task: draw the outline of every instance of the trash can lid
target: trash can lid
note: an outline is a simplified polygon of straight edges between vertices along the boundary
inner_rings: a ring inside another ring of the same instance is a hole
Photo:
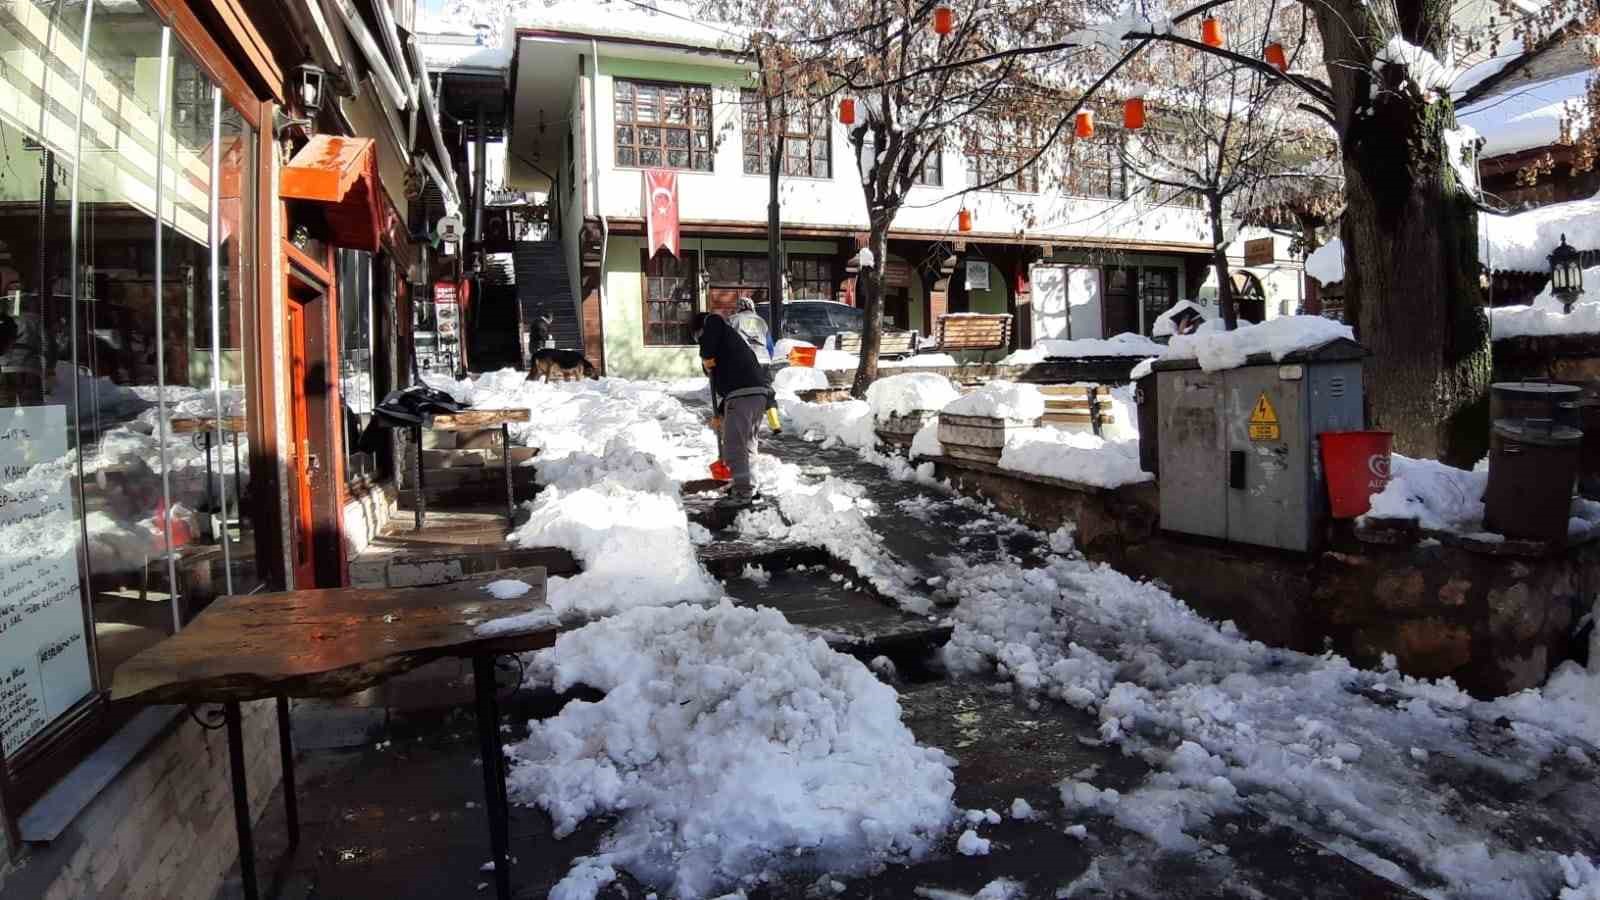
[[[1553,446],[1564,446],[1581,442],[1583,433],[1580,429],[1565,425],[1557,425],[1551,419],[1496,419],[1493,426],[1495,433],[1504,438],[1530,444]]]

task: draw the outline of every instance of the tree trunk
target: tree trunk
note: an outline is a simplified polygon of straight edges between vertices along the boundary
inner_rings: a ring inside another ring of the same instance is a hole
[[[1208,211],[1212,232],[1213,256],[1213,265],[1218,283],[1219,310],[1223,320],[1225,330],[1232,331],[1238,328],[1237,310],[1232,288],[1224,234],[1223,208],[1222,199],[1219,195],[1212,194],[1207,196]]]
[[[851,390],[852,396],[863,399],[868,388],[878,377],[878,361],[882,330],[882,302],[887,254],[887,233],[892,214],[885,215],[881,211],[872,213],[869,244],[874,260],[874,266],[864,272],[865,298],[860,298],[864,321],[859,365]]]
[[[1466,468],[1482,457],[1487,445],[1487,389],[1492,376],[1489,334],[1481,297],[1475,205],[1458,181],[1446,155],[1444,132],[1457,124],[1448,98],[1418,99],[1393,65],[1384,69],[1383,85],[1372,91],[1371,49],[1390,39],[1363,0],[1331,0],[1318,8],[1342,139],[1347,205],[1341,228],[1346,266],[1344,289],[1358,337],[1372,353],[1366,368],[1366,397],[1372,426],[1395,432],[1395,449],[1411,457],[1434,458]],[[1449,34],[1450,5],[1441,3],[1398,3],[1401,33],[1408,41],[1443,55],[1439,36]]]

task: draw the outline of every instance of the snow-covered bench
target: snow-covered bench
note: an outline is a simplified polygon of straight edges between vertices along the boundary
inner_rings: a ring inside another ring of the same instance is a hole
[[[916,332],[908,331],[886,331],[880,337],[879,358],[893,358],[910,356],[917,351]],[[853,332],[840,332],[837,337],[837,346],[839,350],[856,356],[860,355],[862,340],[861,334]]]

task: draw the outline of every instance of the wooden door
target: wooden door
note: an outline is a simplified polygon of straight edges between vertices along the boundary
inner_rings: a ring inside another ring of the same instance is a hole
[[[289,465],[293,555],[292,560],[295,589],[309,588],[316,585],[316,561],[312,491],[312,473],[316,461],[310,449],[309,382],[308,348],[305,306],[291,298],[288,302],[288,351],[291,395]]]

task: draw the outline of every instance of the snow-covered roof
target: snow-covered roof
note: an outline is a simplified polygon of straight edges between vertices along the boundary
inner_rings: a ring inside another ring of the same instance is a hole
[[[1586,199],[1548,205],[1509,216],[1480,215],[1480,263],[1494,271],[1548,272],[1548,255],[1558,246],[1563,235],[1569,244],[1580,250],[1600,249],[1600,195]]]
[[[1458,113],[1460,121],[1478,131],[1485,141],[1480,157],[1488,158],[1557,144],[1561,136],[1561,121],[1572,112],[1580,118],[1573,125],[1581,127],[1587,113],[1583,102],[1591,72],[1579,71],[1525,84],[1485,97],[1467,106]]]
[[[1481,83],[1496,75],[1523,56],[1524,48],[1522,41],[1514,39],[1504,44],[1496,55],[1468,67],[1460,72],[1451,85],[1450,90],[1452,97],[1459,99]]]

